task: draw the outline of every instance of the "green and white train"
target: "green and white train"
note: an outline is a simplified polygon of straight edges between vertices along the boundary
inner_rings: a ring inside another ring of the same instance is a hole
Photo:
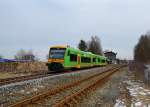
[[[103,56],[97,55],[90,52],[87,52],[81,51],[77,49],[72,48],[68,46],[51,46],[49,52],[49,56],[47,64],[49,72],[50,71],[60,71],[70,69],[75,69],[86,68],[98,66],[103,66],[107,65],[107,58]]]

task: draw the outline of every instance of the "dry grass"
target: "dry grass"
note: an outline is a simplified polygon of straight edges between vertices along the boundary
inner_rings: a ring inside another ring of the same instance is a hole
[[[19,76],[18,75],[10,73],[1,72],[0,75],[0,79],[11,78]]]
[[[12,78],[17,77],[29,75],[31,75],[31,73],[20,73],[6,72],[0,72],[0,79]]]
[[[19,63],[0,63],[0,72],[6,72],[21,73],[26,73],[33,72],[42,71],[46,71],[47,69],[46,63],[42,62],[29,62],[21,63],[17,62]]]

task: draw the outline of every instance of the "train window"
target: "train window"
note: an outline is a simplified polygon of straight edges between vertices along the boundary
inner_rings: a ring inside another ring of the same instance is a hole
[[[98,62],[100,62],[100,59],[98,59]]]
[[[91,61],[91,59],[87,57],[86,59],[86,63],[90,63]]]
[[[102,60],[102,63],[105,63],[105,60]]]
[[[96,62],[96,58],[93,58],[93,62]]]
[[[81,62],[84,63],[90,63],[91,62],[91,58],[85,57],[81,57]]]
[[[67,55],[69,56],[70,55],[70,51],[69,50]]]
[[[70,61],[75,62],[77,61],[77,55],[71,54],[70,55]]]
[[[81,57],[81,61],[82,63],[85,62],[85,58],[83,57]]]

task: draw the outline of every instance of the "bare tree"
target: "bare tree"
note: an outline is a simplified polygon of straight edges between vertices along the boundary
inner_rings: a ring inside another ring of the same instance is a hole
[[[46,57],[46,59],[49,59],[49,54],[47,54]]]
[[[26,54],[25,50],[21,49],[20,49],[14,57],[16,60],[22,60],[24,55]]]
[[[89,43],[88,51],[89,51],[95,54],[103,55],[103,53],[100,40],[98,36],[93,36],[92,35],[91,40]]]
[[[88,45],[87,47],[87,43],[83,40],[80,40],[79,45],[78,43],[78,48],[83,51],[87,51]]]
[[[37,59],[33,53],[33,51],[32,50],[26,51],[22,49],[20,50],[19,50],[15,56],[15,59],[20,60],[28,60],[35,61]]]
[[[142,62],[142,63],[146,63],[150,62],[150,35],[147,33],[146,35],[142,35],[139,40],[137,44],[134,49],[134,57],[135,61]]]
[[[2,57],[4,56],[0,55],[0,59],[4,58]]]

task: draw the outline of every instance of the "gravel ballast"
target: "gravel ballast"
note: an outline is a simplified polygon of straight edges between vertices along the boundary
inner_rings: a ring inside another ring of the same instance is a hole
[[[26,81],[22,82],[14,83],[0,87],[0,107],[4,107],[6,106],[14,103],[21,100],[22,99],[27,98],[42,92],[53,88],[57,86],[69,83],[73,81],[75,81],[86,77],[87,76],[93,75],[98,72],[101,72],[107,70],[111,68],[111,66],[107,67],[94,68],[86,70],[82,70],[78,72],[67,73],[58,75],[52,76],[36,79]]]

